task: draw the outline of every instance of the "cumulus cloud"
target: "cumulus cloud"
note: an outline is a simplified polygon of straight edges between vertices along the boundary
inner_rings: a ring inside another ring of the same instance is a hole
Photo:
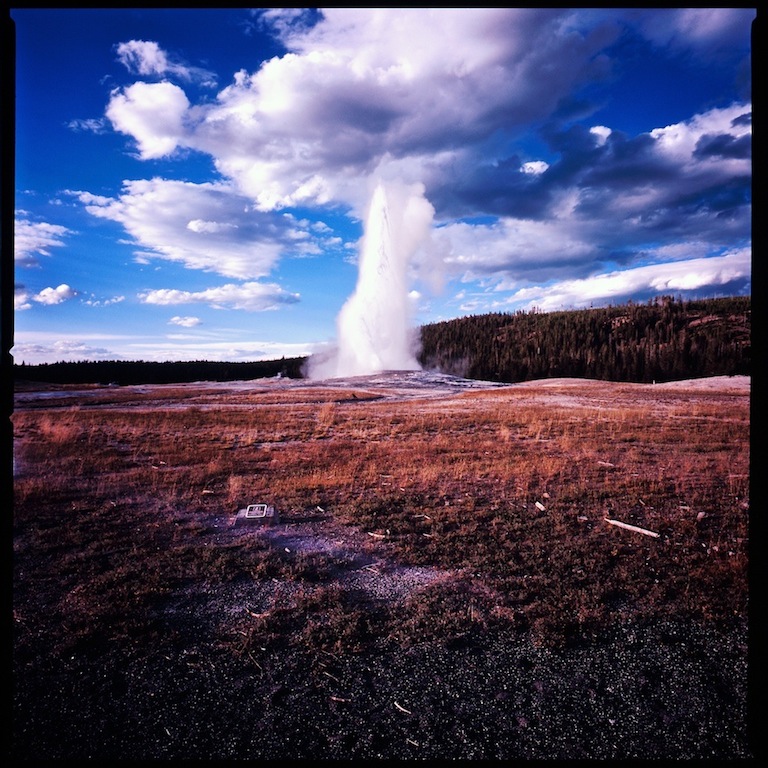
[[[241,284],[229,284],[200,291],[187,291],[175,289],[158,289],[140,293],[139,298],[145,303],[165,306],[194,303],[204,303],[216,309],[239,309],[249,311],[261,311],[277,309],[281,306],[297,302],[300,298],[298,294],[287,292],[278,285],[253,282],[248,282]]]
[[[213,101],[191,106],[182,89],[170,83],[137,83],[113,94],[107,113],[116,128],[136,139],[142,159],[164,157],[183,145],[212,155],[217,168],[262,210],[340,200],[361,211],[366,201],[360,180],[373,172],[397,174],[404,182],[424,181],[428,198],[435,204],[437,215],[464,215],[483,206],[488,213],[512,215],[518,203],[541,215],[552,194],[547,185],[563,184],[571,164],[585,163],[584,153],[622,149],[629,157],[613,157],[614,163],[630,163],[644,147],[643,140],[621,139],[607,126],[596,126],[583,134],[551,132],[552,149],[562,155],[557,172],[536,184],[548,162],[543,159],[506,157],[493,150],[501,135],[513,139],[523,125],[552,118],[580,85],[611,76],[608,48],[629,24],[654,41],[710,39],[720,24],[743,30],[743,12],[709,13],[707,9],[685,9],[671,13],[662,32],[659,13],[521,8],[379,9],[325,8],[320,19],[305,9],[272,9],[258,16],[262,24],[270,25],[291,52],[268,60],[255,72],[241,70]],[[132,41],[125,50],[135,72],[149,74],[168,69],[166,54],[150,41]],[[670,145],[670,133],[651,137]],[[413,46],[413,29],[419,29],[420,46]],[[714,135],[720,135],[725,125],[712,126]],[[508,178],[514,168],[521,178]]]
[[[231,222],[206,221],[201,219],[195,219],[187,222],[187,228],[198,233],[214,233],[229,229],[237,229],[238,225]]]
[[[125,88],[114,91],[110,99],[106,114],[116,131],[133,137],[137,143],[140,156],[143,160],[159,158],[170,155],[184,140],[185,132],[185,119],[190,103],[185,93],[181,88],[170,82],[148,83],[138,82]]]
[[[141,249],[140,256],[145,261],[154,257],[180,263],[187,268],[215,272],[227,277],[243,279],[263,277],[269,273],[281,255],[303,255],[317,251],[316,238],[325,239],[327,234],[321,232],[311,236],[298,221],[281,217],[275,219],[252,209],[249,200],[241,196],[226,183],[194,183],[153,178],[148,180],[125,181],[121,195],[113,198],[72,191],[92,215],[120,223]]]
[[[77,296],[77,292],[66,284],[61,284],[56,287],[47,287],[36,293],[32,292],[22,285],[16,284],[14,288],[14,306],[15,310],[27,310],[33,308],[33,302],[38,304],[50,306],[60,304]]]
[[[271,9],[253,15],[259,24],[270,27],[289,52],[265,61],[257,70],[238,70],[214,98],[193,103],[182,85],[193,81],[192,71],[151,41],[130,41],[117,48],[121,60],[132,73],[146,79],[112,92],[106,114],[115,129],[135,140],[141,160],[167,158],[180,149],[206,153],[225,181],[207,185],[157,179],[127,182],[115,199],[80,194],[90,213],[121,223],[139,247],[138,259],[161,258],[244,281],[266,277],[284,255],[310,255],[333,243],[332,237],[295,217],[269,218],[269,212],[293,207],[338,205],[360,219],[374,177],[424,184],[454,275],[515,292],[552,280],[566,267],[577,289],[619,284],[614,271],[625,265],[642,278],[649,254],[666,245],[695,243],[708,268],[727,245],[749,243],[751,232],[751,104],[746,100],[704,110],[690,118],[632,135],[591,117],[600,105],[583,94],[614,77],[613,48],[631,38],[678,55],[747,55],[749,9],[674,9],[665,14],[637,9],[465,8]],[[204,293],[147,292],[158,301],[208,301]],[[529,126],[535,126],[538,154],[515,143]],[[668,251],[671,268],[696,260]]]
[[[733,242],[749,242],[751,230],[751,152],[735,150],[751,141],[750,105],[734,104],[727,108],[710,110],[678,124],[661,127],[634,138],[606,130],[567,129],[554,132],[548,137],[561,156],[542,173],[510,175],[510,169],[499,166],[482,168],[462,179],[450,194],[462,196],[467,210],[492,210],[499,218],[495,224],[448,224],[441,230],[454,244],[449,263],[468,277],[493,276],[502,281],[514,274],[521,279],[537,273],[540,279],[548,279],[556,268],[568,267],[574,274],[599,271],[601,264],[632,263],[654,243],[709,243],[710,254]],[[492,207],[482,201],[492,199]]]
[[[193,121],[188,102],[172,83],[136,84],[113,94],[107,114],[117,129],[135,138],[143,158],[162,157],[182,145],[212,154],[218,167],[264,210],[302,203],[354,199],[359,179],[383,163],[405,158],[412,177],[404,181],[421,181],[436,152],[453,151],[459,143],[479,143],[501,129],[510,133],[529,120],[544,117],[574,85],[601,74],[602,63],[596,54],[616,32],[606,26],[594,34],[579,36],[561,30],[560,11],[533,9],[390,9],[324,9],[322,21],[312,27],[295,23],[303,14],[270,11],[261,18],[276,25],[291,54],[266,61],[257,72],[238,71],[230,85],[220,91],[215,102],[198,105]],[[154,49],[146,49],[145,69],[165,66]],[[420,46],[413,46],[413,29],[419,28]]]
[[[66,284],[61,284],[55,288],[49,287],[43,289],[32,297],[33,300],[41,304],[48,305],[54,305],[59,304],[77,295],[76,291]]]

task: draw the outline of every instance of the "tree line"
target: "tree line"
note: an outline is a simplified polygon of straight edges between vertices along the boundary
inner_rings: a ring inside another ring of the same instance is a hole
[[[477,315],[422,326],[420,361],[423,367],[469,378],[511,383],[542,378],[571,377],[633,382],[669,381],[717,375],[751,374],[751,301],[749,296],[686,301],[663,295],[643,304],[630,302],[624,305],[554,312],[526,311]]]
[[[65,361],[53,363],[30,365],[22,364],[14,365],[14,376],[17,381],[33,381],[60,384],[76,384],[89,383],[126,385],[135,384],[164,384],[200,381],[234,381],[283,376],[291,378],[301,378],[305,357],[297,358],[282,358],[278,360],[250,362],[182,361],[161,362],[147,361]]]
[[[751,298],[737,297],[686,301],[663,295],[644,304],[630,302],[624,305],[552,312],[528,311],[474,315],[422,326],[419,361],[424,368],[469,378],[509,383],[553,377],[573,377],[632,382],[669,381],[717,375],[751,375]],[[306,357],[254,362],[212,362],[84,361],[14,366],[14,379],[52,383],[161,384],[201,381],[234,381],[280,376],[303,379]]]

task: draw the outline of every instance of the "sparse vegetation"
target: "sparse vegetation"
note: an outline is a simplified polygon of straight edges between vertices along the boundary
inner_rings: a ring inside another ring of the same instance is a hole
[[[504,632],[539,647],[568,650],[628,627],[655,627],[679,621],[728,634],[746,626],[749,483],[749,393],[585,382],[572,385],[486,389],[447,398],[388,399],[375,390],[292,384],[244,388],[168,387],[144,389],[96,388],[85,394],[64,389],[54,398],[28,396],[15,410],[14,603],[16,684],[25,712],[47,667],[83,657],[96,670],[115,652],[124,659],[203,654],[196,663],[214,666],[237,658],[254,675],[277,675],[263,667],[283,650],[314,658],[356,659],[433,644],[484,643]],[[230,518],[241,505],[261,498],[277,503],[284,526],[329,520],[360,535],[357,550],[305,551],[277,544],[268,530],[232,528]],[[359,568],[361,553],[401,568],[429,568],[442,575],[395,602],[344,586],[344,577]],[[605,524],[606,516],[658,532],[654,539]],[[215,597],[217,608],[193,611]],[[29,732],[18,743],[29,750]]]

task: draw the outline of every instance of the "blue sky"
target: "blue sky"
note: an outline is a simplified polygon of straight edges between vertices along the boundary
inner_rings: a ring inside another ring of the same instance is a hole
[[[754,9],[177,9],[11,9],[17,40],[17,91],[14,361],[32,363],[88,359],[245,361],[313,354],[334,341],[339,310],[354,290],[367,206],[377,182],[403,184],[431,210],[430,227],[406,265],[412,326],[466,315],[536,309],[546,311],[642,301],[664,293],[689,298],[751,293],[751,108],[750,31]]]

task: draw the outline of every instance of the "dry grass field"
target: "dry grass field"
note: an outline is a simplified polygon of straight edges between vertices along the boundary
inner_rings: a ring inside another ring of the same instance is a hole
[[[560,379],[501,386],[420,372],[318,382],[281,379],[141,387],[47,387],[17,383],[14,416],[13,620],[14,670],[13,757],[35,759],[276,759],[744,758],[750,756],[747,710],[747,651],[750,434],[750,379],[738,376],[654,386]],[[252,501],[275,504],[281,521],[272,527],[234,525],[236,511]]]

